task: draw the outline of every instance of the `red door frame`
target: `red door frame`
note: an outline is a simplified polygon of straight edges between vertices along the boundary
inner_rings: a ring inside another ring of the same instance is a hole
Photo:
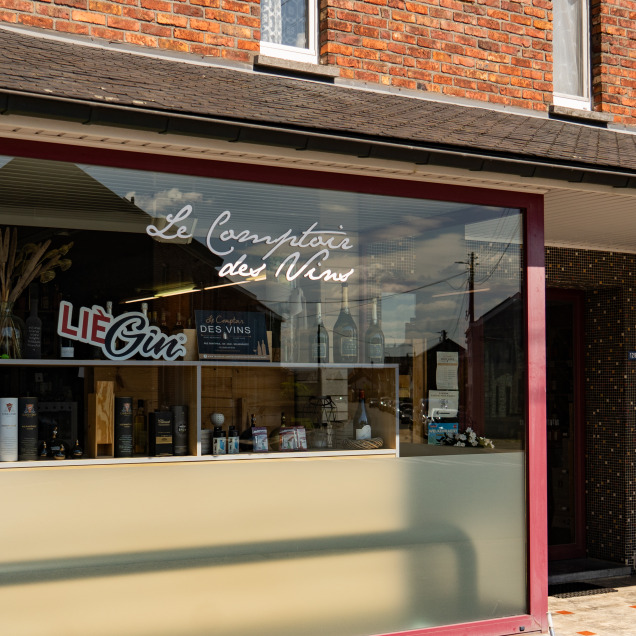
[[[517,208],[525,211],[525,280],[527,363],[527,425],[526,429],[527,459],[528,605],[529,614],[490,620],[400,632],[404,636],[498,636],[522,631],[527,633],[547,630],[547,579],[548,569],[547,546],[547,508],[545,364],[545,278],[543,196],[535,194],[373,177],[330,173],[286,168],[227,163],[197,158],[174,157],[174,164],[168,164],[169,156],[135,151],[102,149],[79,146],[0,138],[0,154],[8,155],[198,176],[328,189],[450,201],[474,204]]]
[[[584,359],[583,355],[584,339],[584,292],[580,290],[551,288],[546,290],[546,300],[560,300],[572,303],[573,309],[573,364],[575,397],[574,404],[575,409],[573,426],[574,432],[574,475],[576,479],[574,492],[575,506],[575,543],[566,545],[548,546],[548,552],[549,560],[558,560],[580,558],[584,557],[586,552],[585,517],[585,439],[584,410]]]

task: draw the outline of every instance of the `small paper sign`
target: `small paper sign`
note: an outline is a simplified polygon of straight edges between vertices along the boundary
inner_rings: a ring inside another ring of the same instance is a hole
[[[195,314],[199,360],[270,360],[264,314],[257,312],[244,312],[197,310]]]

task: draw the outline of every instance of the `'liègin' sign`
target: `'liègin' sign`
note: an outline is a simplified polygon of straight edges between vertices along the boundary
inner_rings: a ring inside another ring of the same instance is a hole
[[[63,300],[60,304],[57,333],[60,337],[87,343],[101,348],[107,358],[114,360],[125,360],[137,355],[148,358],[172,360],[185,355],[187,336],[181,333],[170,336],[164,334],[156,327],[150,325],[146,316],[140,312],[130,312],[114,317],[106,312],[102,307],[95,305],[91,308],[81,307],[75,319],[73,304]]]
[[[254,278],[263,274],[266,268],[266,262],[279,248],[290,247],[295,250],[285,257],[275,271],[276,278],[284,273],[287,280],[292,281],[300,277],[327,282],[346,282],[355,270],[338,271],[323,267],[332,251],[349,250],[354,247],[342,226],[335,230],[317,230],[317,221],[298,234],[290,228],[278,236],[260,235],[248,229],[236,230],[228,226],[231,219],[231,211],[225,210],[213,221],[207,233],[206,242],[209,251],[217,256],[225,258],[225,262],[219,271],[219,277],[232,276]],[[148,225],[146,231],[149,236],[169,240],[191,239],[192,235],[183,222],[189,217],[193,209],[191,205],[186,205],[175,215],[170,214],[165,217],[167,224],[161,229],[153,225]],[[245,262],[248,254],[236,254],[235,249],[245,243],[255,245],[264,244],[266,251],[261,257],[263,264],[255,267]]]

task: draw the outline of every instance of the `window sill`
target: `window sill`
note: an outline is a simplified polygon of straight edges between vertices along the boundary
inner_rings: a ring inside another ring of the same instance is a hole
[[[549,115],[558,118],[562,118],[590,121],[598,123],[608,123],[613,121],[613,116],[607,113],[604,113],[587,110],[579,109],[556,105],[551,105],[549,108]]]
[[[272,73],[273,72],[280,71],[287,75],[305,76],[309,77],[326,79],[332,79],[340,75],[339,69],[323,65],[296,61],[264,55],[259,55],[254,58],[254,69]]]

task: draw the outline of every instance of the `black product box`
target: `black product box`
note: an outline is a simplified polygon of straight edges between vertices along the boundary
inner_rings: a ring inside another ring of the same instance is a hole
[[[149,452],[150,456],[168,456],[173,455],[173,412],[168,410],[164,411],[157,410],[149,413],[148,422],[148,430]]]

